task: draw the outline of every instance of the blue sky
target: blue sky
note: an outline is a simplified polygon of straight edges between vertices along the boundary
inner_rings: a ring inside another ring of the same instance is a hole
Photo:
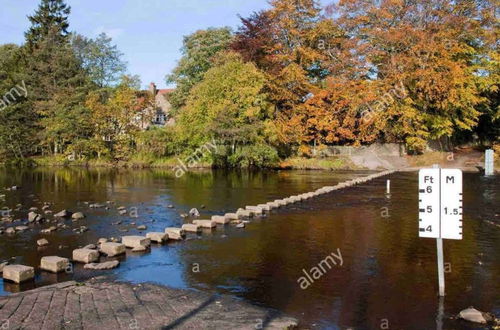
[[[213,27],[229,26],[234,28],[239,25],[238,14],[244,17],[249,16],[253,11],[268,8],[267,0],[99,0],[66,0],[72,8],[70,19],[70,30],[75,31],[89,37],[94,37],[101,32],[105,32],[110,35],[123,53],[128,65],[129,72],[140,76],[144,86],[153,80],[161,88],[166,87],[164,76],[171,71],[180,57],[180,50],[183,36],[198,30]],[[39,0],[0,0],[0,44],[7,43],[14,43],[21,44],[24,40],[24,32],[29,26],[29,22],[26,16],[33,13],[38,6]]]

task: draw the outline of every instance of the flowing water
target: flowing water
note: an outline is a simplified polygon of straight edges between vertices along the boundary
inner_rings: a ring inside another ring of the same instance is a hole
[[[72,272],[55,275],[37,271],[36,284],[17,285],[0,281],[0,295],[71,279],[81,279],[104,274],[132,282],[154,282],[171,286],[235,295],[248,301],[284,312],[301,320],[303,327],[325,329],[433,329],[437,328],[450,329],[468,329],[470,325],[450,318],[462,309],[471,306],[500,315],[500,229],[491,223],[500,224],[500,180],[498,176],[487,178],[471,173],[464,173],[464,239],[460,241],[445,240],[446,296],[443,302],[444,313],[438,313],[436,254],[435,240],[418,238],[417,173],[391,174],[392,194],[385,196],[385,177],[354,187],[345,189],[272,212],[268,217],[252,221],[244,230],[230,225],[198,236],[190,235],[187,241],[152,247],[151,252],[135,254],[128,251],[118,269],[96,273],[76,265]],[[77,222],[64,221],[70,228],[43,235],[38,231],[55,224],[29,225],[31,230],[11,236],[0,234],[0,260],[36,266],[43,255],[70,257],[72,249],[95,242],[101,237],[115,237],[139,233],[135,226],[145,224],[149,231],[160,231],[169,226],[180,226],[183,222],[181,214],[196,206],[204,217],[229,212],[246,205],[253,205],[292,195],[368,174],[368,172],[272,171],[249,172],[221,171],[190,172],[177,180],[169,170],[138,170],[132,171],[39,168],[35,170],[0,170],[0,187],[21,186],[20,190],[0,192],[5,198],[0,207],[22,205],[21,210],[14,212],[17,226],[25,221],[29,207],[41,207],[44,202],[51,202],[55,212],[65,209],[84,212],[87,217]],[[137,209],[138,218],[118,215],[117,206]],[[103,203],[112,202],[109,208],[89,209],[87,202]],[[36,247],[36,239],[46,237],[51,245],[42,248]],[[89,228],[88,232],[77,234],[72,229],[83,225]],[[329,267],[320,262],[333,253]]]

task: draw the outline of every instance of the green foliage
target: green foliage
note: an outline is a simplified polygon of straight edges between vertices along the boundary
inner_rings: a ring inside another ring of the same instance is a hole
[[[169,100],[174,109],[178,109],[184,105],[189,94],[194,85],[198,83],[203,79],[203,75],[212,67],[212,60],[213,56],[221,51],[226,50],[232,41],[232,33],[230,28],[226,27],[224,28],[210,28],[206,30],[200,30],[188,36],[184,37],[183,46],[181,50],[183,56],[176,67],[171,74],[166,77],[167,83],[175,83],[177,89],[169,96]]]
[[[207,71],[203,80],[195,86],[190,94],[186,105],[182,110],[179,117],[179,125],[183,140],[194,149],[205,143],[214,139],[219,147],[223,147],[227,151],[226,158],[237,152],[238,148],[249,145],[267,142],[273,136],[268,124],[270,120],[270,105],[267,99],[267,94],[263,91],[265,84],[265,76],[251,63],[244,63],[240,56],[231,52],[220,54],[214,67]]]
[[[241,147],[236,150],[236,152],[230,155],[227,160],[228,164],[232,167],[261,167],[259,168],[267,167],[271,167],[276,166],[279,160],[278,154],[276,149],[268,145],[264,144],[257,144],[255,145],[246,145]]]
[[[136,138],[137,152],[144,154],[150,155],[153,157],[166,157],[182,153],[183,150],[177,140],[178,136],[177,132],[171,127],[166,127],[164,128],[155,128],[137,133]]]
[[[28,88],[25,82],[27,75],[25,69],[20,65],[20,61],[22,54],[21,49],[17,46],[12,44],[0,45],[0,154],[0,161],[13,159],[20,160],[31,154],[33,150],[33,147],[37,145],[35,124],[36,118],[26,97],[26,93],[29,93]]]
[[[88,38],[78,34],[72,35],[71,42],[73,48],[76,56],[92,81],[100,88],[107,86],[116,85],[126,70],[126,62],[122,61],[123,54],[118,50],[117,46],[112,44],[112,39],[108,37],[105,33],[102,33],[95,39]]]
[[[67,39],[69,24],[68,19],[71,9],[63,0],[42,0],[37,10],[34,15],[28,16],[28,18],[32,25],[25,34],[27,45],[29,49],[35,48],[49,35],[51,34],[55,36],[57,40],[56,42],[61,43]]]

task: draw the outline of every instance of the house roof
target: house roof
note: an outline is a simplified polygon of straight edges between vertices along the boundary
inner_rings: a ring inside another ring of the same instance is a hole
[[[165,95],[173,92],[176,89],[159,89],[158,92],[158,94]]]

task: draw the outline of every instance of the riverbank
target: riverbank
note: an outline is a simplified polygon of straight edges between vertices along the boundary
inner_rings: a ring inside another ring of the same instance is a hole
[[[190,290],[177,289],[151,284],[134,284],[123,282],[115,282],[103,277],[83,282],[70,281],[0,298],[0,324],[2,329],[34,328],[43,329],[193,329],[290,329],[297,326],[297,320],[283,315],[275,311],[254,306],[241,300],[228,296]]]
[[[460,148],[455,152],[442,152],[434,151],[419,155],[407,155],[403,156],[385,155],[373,152],[340,155],[323,158],[291,157],[265,167],[263,169],[284,170],[316,170],[335,171],[348,170],[352,171],[365,170],[391,170],[395,169],[408,171],[412,171],[437,164],[445,168],[458,168],[470,172],[481,171],[484,166],[484,153],[470,148]],[[165,158],[145,157],[137,156],[125,161],[109,160],[109,159],[73,160],[63,156],[49,156],[47,157],[32,157],[16,165],[16,167],[75,167],[98,168],[151,169],[167,169],[175,171],[181,168],[185,171],[190,170],[218,168],[210,161],[198,161],[195,166],[188,166],[176,157]],[[498,174],[500,166],[500,157],[496,156],[495,161],[495,167]],[[0,165],[5,165],[0,160]]]
[[[86,167],[130,168],[145,169],[145,168],[174,169],[180,165],[179,159],[174,157],[170,158],[152,158],[148,159],[140,158],[133,158],[127,161],[118,161],[103,159],[81,160],[71,160],[63,156],[52,156],[48,157],[32,157],[26,162],[31,166],[50,166],[59,167],[63,166]],[[338,156],[340,157],[322,158],[316,158],[294,157],[286,159],[269,167],[269,169],[321,170],[362,170],[367,168],[356,165],[348,157]],[[201,161],[189,169],[206,169],[215,168],[211,162]]]

